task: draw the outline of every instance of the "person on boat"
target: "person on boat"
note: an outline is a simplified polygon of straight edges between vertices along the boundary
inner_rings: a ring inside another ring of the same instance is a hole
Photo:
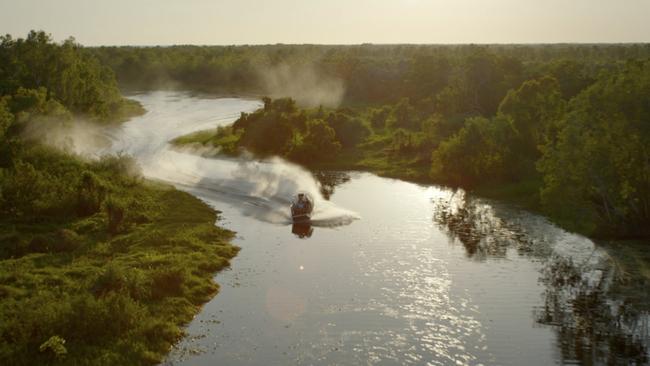
[[[307,205],[307,199],[306,201],[305,196],[303,193],[299,193],[298,196],[298,200],[296,204],[296,207],[301,210],[305,209]]]

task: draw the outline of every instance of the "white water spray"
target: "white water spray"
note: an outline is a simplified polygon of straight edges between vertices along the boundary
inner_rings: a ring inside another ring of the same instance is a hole
[[[293,196],[298,190],[306,191],[315,198],[315,207],[312,217],[312,224],[318,226],[335,226],[347,224],[359,218],[357,214],[337,206],[322,197],[319,184],[309,172],[298,166],[279,158],[257,161],[246,157],[238,158],[206,158],[184,151],[177,151],[170,148],[169,141],[177,136],[230,123],[243,111],[249,112],[260,107],[260,101],[227,98],[223,99],[205,99],[160,92],[135,97],[150,112],[129,122],[110,136],[114,143],[107,152],[130,154],[136,158],[146,177],[168,182],[199,197],[216,206],[215,202],[228,202],[240,208],[245,214],[267,222],[282,224],[291,224],[289,206]]]

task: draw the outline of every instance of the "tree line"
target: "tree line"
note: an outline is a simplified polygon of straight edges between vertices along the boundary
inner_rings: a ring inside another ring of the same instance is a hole
[[[565,97],[571,97],[594,79],[602,68],[630,59],[642,59],[650,57],[650,44],[579,45],[571,44],[547,45],[362,45],[341,46],[276,44],[256,46],[196,46],[146,47],[98,47],[89,49],[95,56],[114,71],[120,85],[125,88],[143,90],[169,87],[216,92],[265,94],[264,73],[278,65],[298,66],[307,64],[320,74],[342,80],[345,85],[344,104],[395,102],[403,97],[418,99],[433,97],[450,84],[450,79],[466,78],[472,90],[464,91],[479,99],[465,101],[485,113],[494,112],[504,92],[539,74],[552,74],[560,81]],[[447,94],[462,91],[451,89]]]
[[[290,99],[265,100],[264,108],[251,114],[244,114],[228,129],[221,129],[210,142],[219,145],[228,140],[230,153],[242,146],[262,156],[277,154],[308,166],[328,161],[340,167],[354,159],[360,167],[413,167],[415,178],[472,189],[501,186],[512,189],[566,227],[593,235],[624,237],[648,237],[650,218],[649,132],[649,45],[449,46],[276,46],[253,47],[144,49],[133,52],[168,52],[169,58],[181,51],[189,51],[256,55],[247,62],[257,62],[255,57],[280,58],[285,62],[300,62],[318,56],[316,62],[323,71],[344,78],[347,90],[342,107],[334,109],[301,108]]]

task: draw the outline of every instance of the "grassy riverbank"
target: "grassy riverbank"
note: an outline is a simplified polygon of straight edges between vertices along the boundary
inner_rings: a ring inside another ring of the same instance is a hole
[[[189,321],[202,305],[217,292],[218,287],[213,281],[213,273],[226,266],[239,249],[228,243],[233,234],[214,225],[218,215],[201,201],[172,187],[144,180],[122,169],[127,166],[125,158],[107,158],[95,163],[85,163],[48,150],[60,167],[50,173],[62,180],[80,169],[84,172],[79,181],[74,179],[65,183],[79,187],[91,175],[96,192],[104,191],[105,201],[91,215],[19,215],[0,221],[0,238],[2,253],[0,264],[0,356],[9,365],[48,364],[64,365],[87,364],[111,365],[120,364],[154,364],[160,362],[182,332],[180,327]],[[33,161],[37,173],[45,167]],[[71,197],[82,195],[79,188]]]
[[[134,160],[125,156],[107,156],[95,161],[70,154],[77,146],[96,151],[105,142],[95,138],[100,129],[144,112],[140,104],[121,97],[111,70],[103,66],[72,39],[55,44],[45,32],[30,32],[26,39],[0,36],[0,75],[8,76],[0,79],[0,361],[8,365],[138,365],[159,363],[182,333],[181,328],[219,288],[213,281],[214,273],[228,264],[239,249],[229,244],[232,233],[215,226],[217,214],[201,201],[172,187],[144,180]]]

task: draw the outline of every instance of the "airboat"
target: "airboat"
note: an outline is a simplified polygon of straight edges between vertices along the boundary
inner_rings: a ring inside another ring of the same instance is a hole
[[[292,201],[290,209],[291,209],[291,215],[294,223],[310,222],[311,216],[314,206],[314,201],[312,196],[305,192],[298,192]]]

